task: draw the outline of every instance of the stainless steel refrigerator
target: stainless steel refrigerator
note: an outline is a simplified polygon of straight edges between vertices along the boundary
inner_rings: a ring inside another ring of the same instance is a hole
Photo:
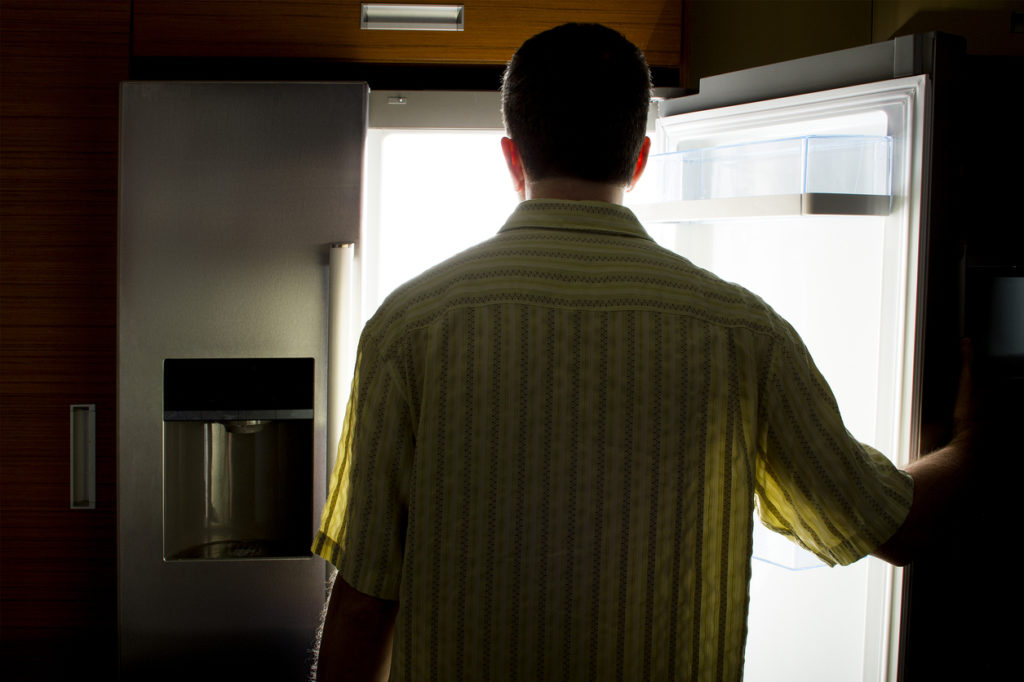
[[[131,82],[121,85],[118,312],[118,560],[120,651],[122,679],[304,679],[324,591],[324,564],[308,551],[323,505],[328,457],[328,430],[335,430],[347,391],[342,378],[352,362],[344,347],[353,305],[346,300],[360,222],[364,141],[367,121],[367,86],[360,83],[257,83]]]

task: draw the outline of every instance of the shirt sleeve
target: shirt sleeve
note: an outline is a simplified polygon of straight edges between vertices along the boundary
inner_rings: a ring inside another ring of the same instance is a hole
[[[794,330],[783,322],[784,335],[773,344],[764,390],[766,426],[757,468],[757,503],[762,524],[787,536],[830,565],[854,563],[890,538],[903,522],[913,499],[913,482],[910,476],[897,468],[881,453],[857,441],[844,427],[835,398]]]
[[[336,463],[332,475],[319,529],[311,550],[336,566],[343,579],[356,590],[381,599],[398,600],[407,516],[408,480],[414,443],[407,398],[393,368],[375,352],[375,345],[365,335],[360,341],[355,372]]]

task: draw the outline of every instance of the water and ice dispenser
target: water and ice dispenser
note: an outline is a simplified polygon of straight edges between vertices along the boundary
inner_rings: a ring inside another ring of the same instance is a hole
[[[296,557],[309,555],[311,511],[312,507],[314,364],[313,358],[252,359],[165,359],[164,368],[163,548],[165,561]]]

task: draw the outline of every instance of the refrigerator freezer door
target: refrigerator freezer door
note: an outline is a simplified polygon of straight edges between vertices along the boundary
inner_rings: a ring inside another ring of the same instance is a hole
[[[120,126],[118,464],[120,650],[124,679],[203,679],[216,676],[302,680],[324,593],[324,565],[308,551],[325,495],[329,246],[358,240],[368,88],[362,83],[247,83],[135,82],[122,84]],[[253,371],[200,373],[182,413],[168,413],[165,379],[172,368],[209,361],[216,367],[252,366]],[[262,367],[302,367],[271,384]],[[275,386],[299,385],[288,404]],[[179,551],[195,539],[203,541],[197,551]]]
[[[929,92],[924,75],[662,117],[654,147],[664,153],[741,145],[806,136],[866,135],[892,138],[892,209],[858,216],[768,215],[710,216],[704,208],[689,214],[686,201],[635,208],[656,239],[698,264],[759,294],[794,325],[835,393],[846,425],[855,437],[887,454],[898,465],[917,455],[919,384],[919,321],[923,308],[921,253],[926,239],[926,134]],[[845,568],[819,568],[810,554],[781,550],[760,538],[755,540],[745,678],[748,682],[803,679],[863,681],[895,679],[900,589],[899,571],[871,558]]]

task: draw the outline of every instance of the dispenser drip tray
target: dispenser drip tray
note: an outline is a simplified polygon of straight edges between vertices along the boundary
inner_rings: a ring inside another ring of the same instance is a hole
[[[265,540],[222,540],[208,542],[183,549],[168,557],[167,560],[226,559],[246,559],[280,557],[301,555],[308,548],[289,547],[287,543],[281,541]]]

